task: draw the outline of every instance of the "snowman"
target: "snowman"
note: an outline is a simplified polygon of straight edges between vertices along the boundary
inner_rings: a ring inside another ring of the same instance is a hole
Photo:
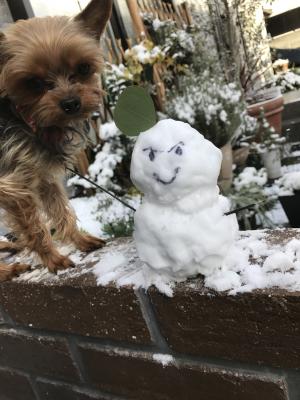
[[[154,269],[160,274],[169,275],[171,279],[181,280],[199,273],[209,275],[220,267],[235,239],[238,227],[235,215],[224,216],[229,209],[229,204],[227,199],[219,194],[217,183],[221,165],[222,157],[221,151],[188,124],[170,119],[166,119],[159,122],[154,126],[138,136],[133,152],[131,166],[131,178],[136,187],[144,194],[143,200],[134,217],[134,238],[139,256],[150,269]]]
[[[220,268],[236,237],[238,226],[235,214],[225,215],[229,210],[229,201],[219,194],[217,183],[222,159],[221,151],[188,124],[170,119],[161,120],[157,123],[155,110],[150,96],[141,88],[133,86],[124,90],[119,99],[114,114],[116,123],[121,131],[129,136],[138,135],[133,151],[131,165],[131,179],[135,186],[144,194],[142,203],[134,215],[134,237],[138,253],[149,273],[154,272],[164,278],[179,281],[200,273],[207,276]]]

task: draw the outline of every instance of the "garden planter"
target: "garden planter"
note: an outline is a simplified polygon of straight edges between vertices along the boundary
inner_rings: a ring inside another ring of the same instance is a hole
[[[277,133],[281,134],[282,130],[282,118],[283,104],[284,102],[283,97],[281,94],[274,98],[256,103],[247,107],[248,114],[253,117],[258,118],[260,115],[262,108],[264,111],[264,115],[270,125],[274,128]]]
[[[233,150],[233,163],[236,165],[241,166],[245,165],[249,155],[250,151],[249,147],[243,147]]]
[[[262,154],[262,158],[265,169],[266,167],[268,178],[271,179],[276,179],[280,177],[281,175],[281,153],[280,148],[277,148],[269,150]]]
[[[221,150],[223,158],[222,161],[220,173],[218,181],[219,185],[224,192],[226,192],[230,187],[232,183],[233,177],[233,159],[232,148],[231,143],[228,143],[222,147]]]
[[[279,199],[282,206],[288,218],[290,224],[292,228],[300,228],[300,215],[299,211],[300,199],[300,191],[295,191],[293,196],[279,196]]]

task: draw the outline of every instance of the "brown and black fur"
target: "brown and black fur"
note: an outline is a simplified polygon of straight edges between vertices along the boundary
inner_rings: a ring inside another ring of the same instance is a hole
[[[85,146],[87,138],[86,120],[91,112],[98,109],[101,98],[99,82],[102,60],[99,48],[99,39],[111,12],[111,0],[92,0],[85,10],[75,18],[57,17],[35,18],[13,24],[0,37],[0,208],[4,210],[6,221],[18,239],[16,243],[0,242],[0,251],[10,249],[14,251],[25,248],[35,252],[40,256],[42,262],[52,272],[73,266],[72,260],[58,252],[53,243],[49,228],[54,228],[61,240],[74,243],[77,248],[83,251],[89,251],[104,246],[103,240],[82,233],[77,229],[75,213],[70,206],[62,183],[66,169],[75,163],[77,154]],[[4,281],[30,267],[26,265],[16,264],[8,265],[0,262],[0,281]],[[72,98],[79,99],[79,109],[71,115],[62,109],[61,101]]]

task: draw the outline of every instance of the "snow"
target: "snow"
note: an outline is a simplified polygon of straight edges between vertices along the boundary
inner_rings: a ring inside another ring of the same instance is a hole
[[[217,183],[222,158],[221,151],[188,124],[168,119],[159,122],[149,130],[140,134],[134,148],[131,166],[131,178],[136,187],[144,193],[142,204],[137,210],[134,217],[135,228],[134,235],[138,253],[151,275],[154,270],[168,280],[172,279],[179,281],[198,273],[207,274],[221,265],[234,240],[238,229],[235,215],[225,216],[224,213],[229,210],[229,203],[227,199],[219,195]]]
[[[279,189],[279,195],[284,196],[286,196],[293,195],[295,190],[300,190],[300,171],[292,171],[294,172],[289,172],[285,174],[279,179],[276,181],[276,185],[278,185]]]
[[[96,220],[95,215],[98,209],[99,205],[99,196],[88,197],[90,198],[85,197],[79,198],[75,198],[70,201],[76,212],[77,220],[77,224],[79,228],[95,236],[101,236],[103,233],[100,224]]]
[[[172,355],[167,354],[155,353],[157,354],[153,354],[153,360],[157,362],[158,363],[162,364],[163,367],[165,367],[173,363],[174,363],[174,359]]]
[[[233,294],[252,291],[256,289],[264,289],[276,287],[292,291],[300,290],[300,240],[296,239],[289,241],[286,245],[282,244],[274,245],[267,241],[267,234],[263,231],[248,231],[240,234],[240,238],[236,242],[227,257],[224,263],[219,270],[213,273],[205,279],[205,285],[218,291],[229,291],[229,294]]]
[[[204,277],[204,283],[206,287],[219,292],[227,292],[229,296],[261,289],[279,288],[291,291],[300,291],[300,240],[295,238],[285,241],[281,241],[277,244],[270,240],[273,231],[256,230],[240,232],[234,244],[231,248],[222,264]],[[137,254],[137,250],[133,241],[127,241],[114,247],[106,248],[106,254],[95,264],[94,271],[99,285],[106,285],[113,282],[117,287],[132,285],[134,289],[141,288],[148,289],[152,284],[161,292],[168,296],[173,296],[176,284],[180,279],[161,274],[159,270],[149,269],[145,263],[141,261]],[[193,287],[195,281],[188,281],[187,285]],[[295,231],[295,236],[299,236],[299,231]]]
[[[83,197],[71,199],[70,202],[75,211],[77,218],[77,223],[79,228],[95,236],[101,237],[105,236],[104,226],[108,224],[112,224],[121,221],[128,223],[133,216],[133,211],[115,199],[114,199],[107,194],[99,191],[95,196],[89,197]],[[136,209],[140,203],[140,198],[139,194],[134,196],[130,196],[122,197],[123,200]]]
[[[170,280],[168,276],[162,276],[154,270],[150,270],[139,258],[134,244],[132,241],[129,243],[119,244],[116,249],[112,248],[108,253],[101,257],[99,261],[95,265],[93,271],[96,276],[97,284],[100,285],[105,286],[111,283],[115,284],[117,287],[128,286],[132,286],[134,289],[143,288],[147,290],[150,286],[154,285],[158,290],[168,296],[172,296],[175,282]]]
[[[125,151],[121,143],[120,135],[121,133],[113,122],[112,122],[101,125],[99,136],[104,142],[101,148],[97,153],[94,162],[88,166],[88,177],[99,185],[108,188],[106,187],[114,186],[111,180],[114,175],[114,171],[116,167],[122,160],[125,154]],[[95,186],[76,175],[68,180],[68,186],[76,185],[80,185],[87,189]]]
[[[267,183],[268,179],[266,170],[263,168],[259,170],[253,167],[246,167],[234,180],[234,186],[236,190],[239,190],[243,187],[247,186],[252,183],[254,183],[262,187]]]

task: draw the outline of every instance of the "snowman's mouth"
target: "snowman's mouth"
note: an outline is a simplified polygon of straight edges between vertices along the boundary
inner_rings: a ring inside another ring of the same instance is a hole
[[[175,180],[180,170],[180,167],[178,167],[174,170],[174,174],[172,178],[168,181],[162,180],[159,176],[158,174],[154,173],[153,174],[154,179],[158,182],[164,184],[162,185],[167,185],[172,184]]]

